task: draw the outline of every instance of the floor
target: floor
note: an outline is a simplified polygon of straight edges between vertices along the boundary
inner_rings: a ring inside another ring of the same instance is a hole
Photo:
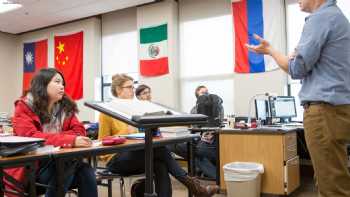
[[[317,197],[317,191],[314,185],[315,185],[313,180],[312,175],[301,176],[301,186],[288,197]],[[173,196],[176,197],[187,197],[187,189],[180,183],[174,179],[172,181],[173,192]],[[132,179],[127,179],[125,180],[126,190],[126,197],[130,197],[130,185],[131,187],[133,181],[137,180],[137,178],[130,178]],[[113,196],[120,196],[119,187],[119,181],[115,180],[113,183]],[[103,197],[107,196],[107,189],[103,187],[99,187],[99,196]],[[228,195],[222,194],[218,194],[214,196],[217,197],[224,197]],[[262,197],[276,197],[273,195],[269,195],[263,194]],[[211,185],[214,182],[210,182]]]

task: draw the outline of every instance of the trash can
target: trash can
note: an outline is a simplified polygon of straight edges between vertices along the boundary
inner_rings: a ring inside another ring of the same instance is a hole
[[[261,189],[261,176],[264,172],[264,168],[262,164],[250,162],[234,162],[223,165],[224,175],[224,179],[226,184],[227,192],[227,197],[260,197]]]

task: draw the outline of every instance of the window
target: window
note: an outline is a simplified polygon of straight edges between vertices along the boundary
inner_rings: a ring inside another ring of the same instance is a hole
[[[224,10],[225,14],[221,15],[205,16],[195,19],[189,16],[194,13],[183,13],[180,16],[180,74],[181,106],[181,111],[189,112],[196,102],[196,98],[194,92],[197,86],[204,85],[208,88],[209,92],[216,94],[222,98],[224,102],[223,104],[225,112],[225,114],[233,114],[234,110],[234,90],[233,55],[232,17],[231,13]],[[197,4],[191,4],[185,9],[190,9],[189,6],[194,9],[197,9]],[[185,14],[189,15],[186,18]],[[214,3],[210,1],[209,3]]]

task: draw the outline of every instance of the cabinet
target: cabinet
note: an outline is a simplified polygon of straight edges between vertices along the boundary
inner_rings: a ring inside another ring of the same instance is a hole
[[[300,185],[299,162],[299,158],[297,155],[297,144],[296,131],[264,131],[263,128],[244,131],[232,129],[224,130],[219,134],[220,169],[220,188],[225,190],[226,186],[224,180],[223,172],[222,168],[224,164],[236,161],[255,162],[264,164],[264,173],[262,176],[262,183],[261,192],[271,194],[282,195],[289,194],[296,189]]]

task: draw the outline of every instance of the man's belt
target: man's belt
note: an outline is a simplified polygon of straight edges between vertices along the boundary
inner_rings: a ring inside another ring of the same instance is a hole
[[[303,103],[302,101],[302,105],[304,109],[308,109],[311,105],[317,105],[326,104],[330,104],[330,103],[322,101],[304,101]]]

